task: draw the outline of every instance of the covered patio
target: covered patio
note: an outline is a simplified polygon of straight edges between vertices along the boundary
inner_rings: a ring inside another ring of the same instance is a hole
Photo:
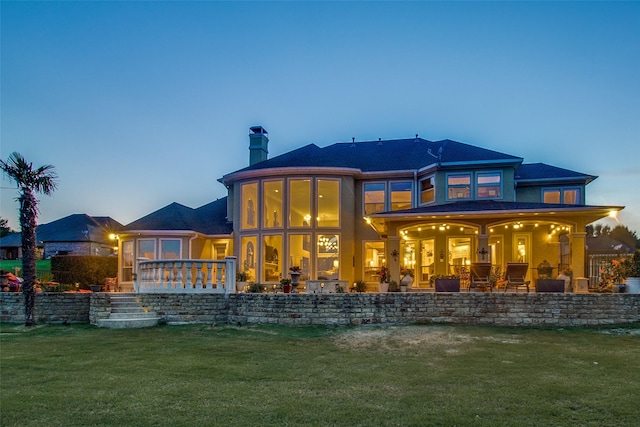
[[[461,279],[461,288],[467,288],[469,279],[469,270],[472,263],[490,263],[495,281],[503,277],[506,263],[528,263],[526,278],[534,285],[538,279],[554,279],[563,274],[571,278],[571,290],[577,290],[576,281],[586,277],[586,226],[623,208],[619,206],[593,206],[518,202],[469,201],[374,214],[365,219],[385,242],[385,257],[391,278],[401,277],[409,271],[413,278],[412,290],[432,290],[436,278],[456,276]]]

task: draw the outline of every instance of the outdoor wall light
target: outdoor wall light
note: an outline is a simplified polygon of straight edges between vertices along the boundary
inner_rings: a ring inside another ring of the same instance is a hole
[[[442,249],[439,254],[440,260],[440,262],[443,262],[444,260],[444,252]]]
[[[399,253],[395,248],[394,251],[393,249],[390,255],[393,257],[394,261],[398,261],[397,260]]]

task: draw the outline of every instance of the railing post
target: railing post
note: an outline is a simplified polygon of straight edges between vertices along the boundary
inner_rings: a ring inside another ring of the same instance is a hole
[[[237,257],[233,256],[225,257],[225,278],[224,282],[225,286],[225,293],[227,294],[236,292],[236,265]]]

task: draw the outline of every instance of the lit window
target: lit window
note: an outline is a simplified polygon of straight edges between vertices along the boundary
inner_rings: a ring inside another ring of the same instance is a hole
[[[579,188],[571,187],[573,188],[548,188],[542,190],[544,203],[563,204],[568,204],[575,205],[581,203],[581,193]]]
[[[496,172],[497,173],[477,173],[477,199],[494,198],[501,198],[501,174]]]
[[[420,203],[425,204],[433,202],[435,199],[435,192],[434,177],[430,177],[423,179],[420,183]]]
[[[452,200],[461,199],[469,199],[471,195],[471,174],[454,174],[447,177],[447,181],[448,199]]]
[[[122,282],[132,282],[133,264],[134,255],[133,250],[133,241],[122,241]]]
[[[410,209],[412,206],[412,182],[391,182],[390,184],[391,210],[395,210]]]
[[[316,267],[318,280],[335,280],[339,279],[339,235],[318,235],[317,246],[317,265]]]
[[[311,183],[310,179],[293,179],[289,181],[289,225],[292,227],[311,227]]]
[[[340,184],[339,180],[335,180],[319,179],[317,182],[317,204],[318,208],[317,221],[318,227],[339,227],[340,201]]]
[[[241,187],[241,229],[249,229],[256,228],[258,223],[257,220],[257,204],[258,188],[257,183],[251,183],[247,184],[243,184]]]
[[[268,236],[264,236],[263,241],[263,275],[264,281],[269,282],[279,281],[284,278],[282,274],[282,256],[281,258],[282,250],[282,235],[270,235]]]
[[[265,181],[263,184],[263,198],[264,204],[263,227],[266,228],[278,228],[282,227],[282,193],[283,185],[282,181]]]
[[[365,183],[364,186],[364,214],[367,215],[378,212],[381,212],[385,210],[384,206],[385,196],[385,183]]]

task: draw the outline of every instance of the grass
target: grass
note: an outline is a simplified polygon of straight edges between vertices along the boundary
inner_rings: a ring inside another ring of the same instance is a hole
[[[20,267],[20,276],[22,271],[22,260],[0,260],[0,269],[7,270],[15,274],[14,267]],[[51,260],[36,260],[36,269],[39,271],[43,270],[50,271],[51,269]]]
[[[1,325],[1,426],[256,426],[421,426],[541,426],[615,426],[636,425],[640,415],[640,337],[637,325],[624,329],[562,329],[554,330],[497,328],[466,326],[404,326],[347,328],[204,325],[170,326],[137,330],[107,330],[84,325],[60,326],[47,325],[28,330],[19,325]]]

